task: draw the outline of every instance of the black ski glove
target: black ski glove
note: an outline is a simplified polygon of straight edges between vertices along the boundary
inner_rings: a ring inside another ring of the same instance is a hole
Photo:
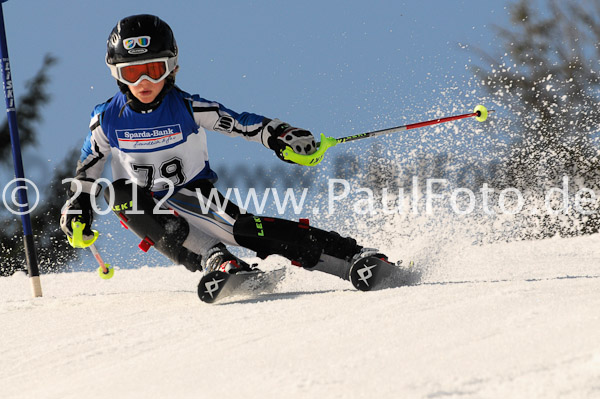
[[[294,152],[298,154],[307,155],[314,153],[316,150],[315,138],[311,132],[307,130],[293,127],[288,124],[277,119],[269,120],[264,128],[263,133],[263,144],[266,136],[266,145],[275,152],[279,158],[287,162],[292,163],[283,158],[283,151],[287,146],[291,147]]]
[[[94,234],[91,228],[94,216],[94,213],[91,204],[91,195],[87,193],[81,192],[75,199],[72,192],[70,192],[71,197],[66,202],[61,211],[60,226],[64,233],[71,238],[73,237],[73,231],[71,225],[72,221],[78,221],[86,225],[83,230],[83,240],[89,240],[93,238]],[[74,214],[79,210],[78,214]]]

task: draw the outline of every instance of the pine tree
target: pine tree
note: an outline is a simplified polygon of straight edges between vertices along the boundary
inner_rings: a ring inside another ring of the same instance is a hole
[[[600,170],[599,141],[600,113],[597,109],[600,102],[600,0],[566,0],[562,1],[520,0],[510,5],[511,27],[495,27],[506,52],[502,57],[495,57],[483,52],[484,59],[489,62],[489,66],[476,68],[476,73],[500,107],[510,110],[521,129],[510,132],[511,146],[504,162],[504,174],[496,185],[512,186],[541,195],[544,189],[559,184],[563,176],[568,176],[574,193],[582,185],[600,194]],[[589,217],[571,213],[569,223],[544,216],[541,221],[544,226],[542,237],[557,234],[570,235],[597,232],[600,226],[598,213]],[[589,210],[598,211],[597,201]]]
[[[40,270],[45,272],[58,270],[74,257],[75,253],[66,241],[58,223],[61,207],[64,201],[64,196],[57,193],[64,193],[64,186],[61,182],[63,178],[70,177],[72,172],[64,167],[55,172],[51,179],[50,184],[42,190],[40,204],[31,216],[32,226]],[[51,66],[55,64],[57,60],[52,56],[48,55],[44,58],[42,67],[26,85],[27,93],[17,101],[17,118],[21,147],[25,149],[36,144],[36,125],[41,121],[42,109],[51,99],[47,89],[50,79],[48,72]],[[20,218],[8,212],[2,212],[3,217],[0,221],[0,276],[12,275],[16,270],[26,270]],[[0,130],[0,162],[7,171],[12,169],[12,160],[9,130],[6,120]],[[74,165],[77,154],[71,153],[61,165]]]

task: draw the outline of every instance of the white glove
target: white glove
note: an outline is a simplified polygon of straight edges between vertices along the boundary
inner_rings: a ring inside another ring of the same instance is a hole
[[[267,123],[263,130],[263,142],[266,146],[274,151],[279,158],[283,160],[283,151],[288,145],[296,154],[307,155],[314,153],[316,150],[315,138],[311,132],[307,130],[293,127],[288,124],[277,119],[273,119]],[[266,136],[266,144],[264,139]]]

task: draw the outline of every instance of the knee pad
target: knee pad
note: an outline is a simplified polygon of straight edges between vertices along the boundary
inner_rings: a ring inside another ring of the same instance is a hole
[[[353,238],[342,237],[336,232],[329,232],[309,226],[307,219],[296,222],[282,219],[249,215],[241,215],[233,226],[234,238],[241,245],[256,252],[259,257],[264,258],[274,253],[290,259],[293,263],[306,268],[311,268],[315,266],[323,253],[342,259],[348,259],[361,249]]]
[[[142,241],[139,246],[145,253],[152,246],[173,261],[184,266],[192,271],[201,270],[201,256],[182,247],[190,231],[188,222],[183,218],[173,214],[158,214],[154,212],[156,205],[151,192],[132,183],[127,184],[125,178],[112,182],[114,198],[110,199],[110,190],[105,190],[104,195],[107,203],[112,203],[112,210],[119,218],[123,226],[135,233]],[[135,197],[136,203],[132,203]]]

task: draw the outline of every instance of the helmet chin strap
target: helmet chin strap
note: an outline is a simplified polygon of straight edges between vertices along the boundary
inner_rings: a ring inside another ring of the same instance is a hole
[[[132,94],[127,85],[121,82],[117,81],[119,87],[121,92],[125,94],[128,100],[121,110],[118,116],[121,116],[124,109],[127,104],[135,111],[141,113],[146,113],[152,111],[158,107],[161,103],[163,99],[170,90],[174,87],[175,83],[175,74],[173,73],[165,78],[165,84],[162,90],[157,96],[153,102],[149,103],[143,103],[140,101]]]

